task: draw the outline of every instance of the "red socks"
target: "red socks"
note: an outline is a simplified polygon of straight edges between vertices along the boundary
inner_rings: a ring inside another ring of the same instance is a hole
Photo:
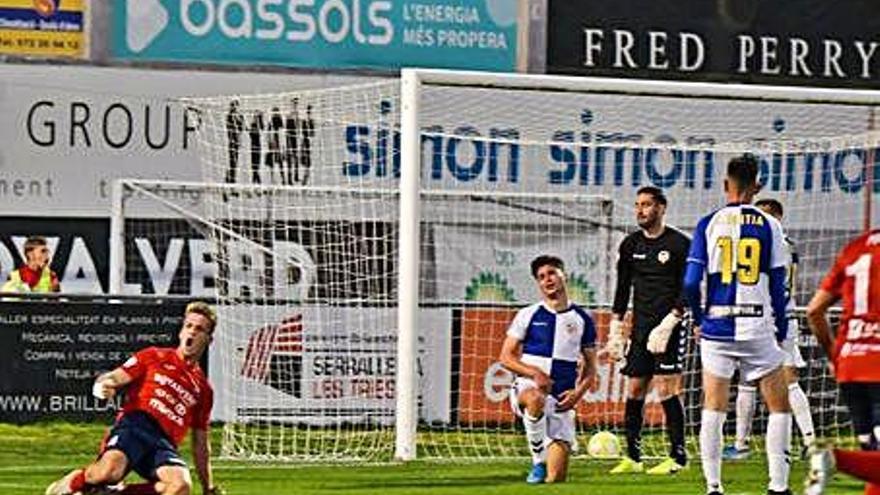
[[[82,491],[87,485],[85,478],[85,469],[80,469],[74,476],[70,483],[70,490],[74,493]]]
[[[837,468],[838,471],[849,474],[867,482],[880,485],[880,451],[862,451],[834,450],[834,454]]]
[[[160,495],[156,491],[152,482],[147,483],[125,484],[123,489],[117,493],[121,495]],[[85,479],[85,469],[81,469],[75,474],[70,483],[71,492],[82,492],[89,486]]]

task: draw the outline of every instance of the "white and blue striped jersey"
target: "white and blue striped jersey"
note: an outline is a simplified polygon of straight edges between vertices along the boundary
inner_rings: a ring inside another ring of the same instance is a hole
[[[756,339],[774,335],[780,340],[784,338],[788,328],[785,311],[787,301],[786,286],[786,271],[792,257],[778,220],[749,204],[731,204],[712,213],[700,220],[693,236],[685,279],[685,288],[696,324],[700,325],[702,337],[710,340],[735,341]],[[700,304],[699,283],[705,271],[707,275],[707,293],[704,311]]]
[[[507,335],[521,342],[523,347],[521,361],[526,364],[537,367],[550,377],[553,382],[551,393],[555,398],[565,391],[574,388],[577,378],[577,362],[583,349],[595,346],[596,332],[593,320],[581,307],[573,303],[564,311],[556,312],[542,301],[522,309],[518,312],[507,330]]]

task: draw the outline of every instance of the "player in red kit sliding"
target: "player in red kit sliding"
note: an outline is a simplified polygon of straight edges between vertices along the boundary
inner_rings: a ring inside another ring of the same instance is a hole
[[[68,495],[95,492],[122,481],[129,472],[134,471],[150,483],[123,487],[112,491],[116,493],[133,494],[157,493],[163,495],[187,495],[191,492],[192,482],[186,462],[179,455],[177,449],[188,429],[192,428],[192,446],[195,466],[204,494],[220,493],[213,483],[210,460],[209,423],[214,393],[198,363],[213,338],[216,321],[215,311],[205,303],[193,302],[186,307],[183,324],[179,334],[179,345],[175,348],[150,347],[137,352],[118,368],[97,378],[93,390],[94,396],[109,399],[125,388],[126,398],[113,426],[102,444],[100,454],[96,461],[84,468],[76,469],[47,488],[46,495]]]
[[[806,495],[822,494],[833,467],[867,482],[865,493],[869,495],[880,495],[880,397],[880,230],[875,230],[857,237],[843,249],[811,301],[807,311],[810,327],[829,357],[842,397],[850,409],[854,431],[862,451],[816,451],[811,458],[811,469],[807,480]],[[842,299],[843,310],[839,328],[833,341],[826,315],[828,309],[837,299]]]

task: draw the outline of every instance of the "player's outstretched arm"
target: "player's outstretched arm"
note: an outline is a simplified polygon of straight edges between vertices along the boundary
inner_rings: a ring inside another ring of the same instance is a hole
[[[131,383],[133,379],[124,369],[120,367],[110,372],[98,376],[94,383],[92,392],[95,397],[103,399],[108,399],[113,397],[122,388]]]

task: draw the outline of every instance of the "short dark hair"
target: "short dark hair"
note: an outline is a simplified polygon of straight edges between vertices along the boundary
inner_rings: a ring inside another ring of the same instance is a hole
[[[744,190],[752,186],[757,182],[757,178],[759,166],[757,156],[747,153],[731,159],[728,164],[727,171],[727,177],[734,182],[740,191]]]
[[[783,206],[778,200],[771,198],[767,198],[756,201],[755,206],[761,208],[765,208],[771,212],[774,215],[782,218],[784,213]]]
[[[531,271],[533,278],[537,278],[538,271],[542,266],[549,265],[554,267],[564,272],[564,263],[561,258],[551,255],[541,255],[532,260],[531,265]]]
[[[636,195],[646,194],[651,195],[654,201],[662,205],[666,206],[668,203],[667,198],[661,189],[657,187],[651,186],[644,186],[637,190]]]

